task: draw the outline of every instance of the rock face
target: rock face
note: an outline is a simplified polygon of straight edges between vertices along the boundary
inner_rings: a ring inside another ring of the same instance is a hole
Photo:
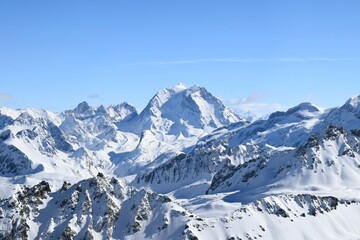
[[[33,169],[31,165],[32,163],[24,153],[19,150],[19,149],[12,145],[8,145],[1,143],[0,144],[0,175],[5,176],[13,176],[31,173],[35,171],[35,169]],[[38,170],[42,170],[41,164],[38,168]]]
[[[173,239],[179,239],[186,220],[189,215],[186,211],[166,197],[143,190],[137,190],[126,186],[120,181],[114,178],[108,179],[102,173],[96,177],[82,181],[73,185],[65,182],[59,190],[52,192],[47,182],[43,181],[30,188],[25,187],[11,198],[3,199],[0,206],[1,224],[8,230],[0,232],[0,239],[103,239],[121,239],[128,237],[141,238],[145,233],[147,237],[157,238],[161,236],[173,235]],[[176,228],[167,229],[174,222]]]
[[[11,198],[3,199],[0,202],[0,220],[2,228],[0,232],[0,239],[29,239],[29,235],[28,233],[33,225],[31,221],[39,215],[39,209],[44,202],[42,202],[48,198],[48,194],[51,190],[49,185],[50,184],[42,180],[40,183],[30,188],[25,186],[22,187],[20,191]]]
[[[290,239],[353,239],[359,237],[360,191],[360,97],[350,99],[341,107],[323,110],[309,103],[302,103],[284,112],[274,112],[266,119],[260,119],[250,123],[239,118],[206,90],[197,86],[187,88],[181,84],[158,92],[140,114],[128,103],[112,106],[93,107],[85,102],[79,104],[75,109],[56,114],[43,110],[30,109],[14,110],[0,107],[0,239]]]

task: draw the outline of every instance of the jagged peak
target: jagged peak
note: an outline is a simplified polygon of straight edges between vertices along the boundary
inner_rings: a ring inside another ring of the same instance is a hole
[[[212,96],[205,88],[198,85],[194,85],[188,88],[183,84],[182,83],[178,83],[178,84],[172,87],[163,89],[158,91],[150,101],[150,105],[160,106],[160,105],[168,100],[175,95],[180,94],[184,94],[185,96],[189,96],[195,93],[201,91],[199,92],[203,93],[207,95],[209,94]]]
[[[178,136],[181,131],[184,136],[188,134],[191,128],[200,129],[205,132],[210,132],[219,127],[243,120],[222,103],[219,99],[214,96],[204,88],[196,85],[186,89],[183,84],[179,84],[174,87],[164,89],[157,92],[144,109],[134,120],[138,128],[134,130],[134,122],[131,123],[131,127],[128,123],[121,125],[117,125],[120,129],[141,134],[142,131],[152,129],[160,129],[168,134]]]
[[[107,113],[107,109],[104,105],[100,105],[96,110],[96,113],[106,114]]]
[[[354,111],[352,110],[359,109],[360,107],[360,94],[359,96],[351,98],[348,100],[347,101],[341,108],[344,108],[349,110],[350,111]]]
[[[356,97],[354,97],[347,100],[345,104],[340,107],[330,109],[329,113],[326,117],[326,121],[329,123],[334,125],[343,127],[347,129],[360,129],[360,121],[359,123],[360,115],[360,96]]]
[[[188,88],[187,88],[184,84],[180,83],[176,85],[175,86],[158,91],[150,101],[147,107],[160,107],[166,102],[172,98],[172,97],[182,95],[185,97],[190,97],[194,95],[196,93],[200,93],[200,96],[204,98],[210,99],[211,98],[215,100],[223,105],[221,101],[217,98],[207,91],[207,89],[198,85],[194,85]]]
[[[137,111],[135,107],[125,102],[115,105],[108,105],[110,106],[101,105],[97,107],[93,107],[89,105],[86,101],[82,101],[84,102],[79,103],[77,107],[72,110],[67,110],[62,113],[66,116],[74,117],[81,120],[102,118],[109,119],[113,121],[119,121],[131,116],[137,115]]]
[[[79,103],[75,109],[74,110],[78,113],[84,113],[89,110],[92,110],[92,108],[86,101],[82,101],[84,102]]]
[[[161,101],[165,101],[170,97],[175,94],[178,93],[185,91],[187,88],[184,84],[180,83],[178,83],[178,84],[171,87],[159,90],[153,97],[150,101],[150,103],[155,104],[160,100]]]
[[[7,116],[15,120],[19,119],[17,120],[26,118],[33,119],[37,119],[41,118],[46,119],[51,119],[52,121],[56,118],[56,114],[52,112],[43,109],[31,108],[18,109],[14,110],[9,108],[0,107],[0,115]]]
[[[188,87],[189,92],[193,92],[201,90],[204,91],[204,89],[207,93],[207,90],[203,87],[200,86],[196,84],[197,85],[194,85],[189,88]]]
[[[355,107],[359,104],[360,100],[360,94],[359,96],[350,98],[347,102],[348,103],[354,106]]]
[[[123,109],[125,109],[129,110],[133,112],[137,112],[136,108],[132,105],[127,102],[122,102],[122,103],[115,105],[111,105],[107,108],[111,108],[117,111],[119,111]]]
[[[186,85],[181,82],[178,83],[172,87],[168,89],[170,89],[174,91],[182,91],[186,89],[187,89]]]
[[[0,115],[11,117],[12,119],[16,119],[20,114],[21,113],[17,110],[14,110],[10,108],[0,106]]]
[[[126,102],[124,102],[116,105],[111,105],[106,108],[106,109],[108,116],[109,116],[115,120],[122,120],[127,118],[131,116],[131,117],[139,115],[135,107],[128,103]]]

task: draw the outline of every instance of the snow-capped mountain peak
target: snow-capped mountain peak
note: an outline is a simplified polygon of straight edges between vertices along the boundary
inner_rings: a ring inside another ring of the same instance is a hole
[[[223,104],[219,99],[215,97],[204,88],[197,86],[193,86],[187,89],[183,84],[179,84],[173,87],[161,90],[152,98],[147,106],[140,114],[138,120],[142,126],[141,131],[153,128],[157,129],[161,128],[169,133],[176,134],[180,133],[180,131],[175,129],[177,126],[190,127],[198,129],[203,129],[207,132],[210,132],[216,128],[239,121],[241,119]]]
[[[84,114],[85,112],[92,111],[93,109],[86,101],[82,101],[84,102],[79,103],[77,107],[73,110],[76,112],[80,114]]]
[[[179,83],[170,88],[171,89],[174,91],[182,91],[186,89],[187,88],[186,85],[181,82],[179,82]]]
[[[320,110],[319,108],[308,102],[303,102],[305,103],[300,103],[300,104],[292,108],[288,109],[286,113],[289,114],[291,114],[295,112],[308,112],[310,113],[315,112],[319,112]]]
[[[106,108],[107,113],[110,118],[117,122],[120,121],[124,120],[128,120],[138,115],[137,111],[135,107],[126,102],[123,102],[123,103],[116,105],[112,105]]]
[[[68,116],[73,116],[78,119],[83,120],[87,119],[87,118],[103,116],[112,120],[116,121],[120,121],[131,115],[133,116],[138,114],[137,113],[136,108],[129,104],[125,102],[122,103],[117,105],[111,105],[107,107],[101,104],[98,108],[90,106],[85,100],[77,105],[77,107],[72,110],[67,110],[63,113]]]
[[[63,113],[66,115],[70,115],[75,117],[76,118],[81,119],[85,119],[94,115],[96,109],[88,104],[86,101],[84,101],[80,103],[73,109],[71,110],[67,110]]]
[[[353,111],[360,112],[360,94],[359,96],[351,98],[343,105],[343,108],[347,108],[349,111]]]
[[[131,172],[136,172],[140,170],[135,167],[137,163],[143,167],[147,164],[154,162],[162,162],[163,154],[171,155],[175,155],[185,150],[197,142],[200,137],[202,137],[220,127],[243,120],[241,119],[221,102],[204,88],[198,86],[194,86],[187,88],[181,84],[176,85],[176,86],[158,91],[145,108],[140,114],[129,121],[118,122],[117,126],[120,131],[129,132],[138,135],[138,143],[133,150],[125,154],[114,155],[115,162],[121,162],[123,165],[118,169],[122,173],[124,168],[128,168],[131,161]]]
[[[356,129],[360,128],[360,96],[354,98],[350,98],[345,104],[340,107],[331,109],[329,113],[326,117],[326,122],[328,122],[334,125],[343,127],[349,129]]]
[[[0,105],[0,115],[7,116],[13,119],[17,118],[19,115],[20,114],[19,111],[14,110],[6,107],[1,107]]]
[[[140,114],[126,102],[118,105],[93,107],[83,101],[76,108],[57,114],[43,110],[31,109],[12,110],[0,107],[0,239],[210,239],[356,239],[360,234],[359,226],[360,202],[360,96],[348,100],[343,106],[325,110],[308,103],[302,103],[283,112],[275,112],[266,119],[260,119],[250,123],[241,119],[204,88],[199,86],[185,87],[182,83],[159,91]]]

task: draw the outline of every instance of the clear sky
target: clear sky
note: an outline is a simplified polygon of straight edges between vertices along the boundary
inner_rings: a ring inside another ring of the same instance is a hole
[[[33,1],[5,0],[0,2],[0,105],[15,108],[33,107],[59,111],[75,107],[79,102],[85,100],[94,105],[104,104],[108,105],[127,101],[141,110],[152,96],[160,89],[172,86],[179,82],[189,86],[195,84],[203,86],[233,108],[262,113],[293,106],[304,101],[310,101],[319,106],[328,107],[341,105],[350,97],[360,95],[360,0],[261,0],[205,0],[144,1],[124,0],[93,1],[89,0],[65,0],[59,1],[39,0]]]

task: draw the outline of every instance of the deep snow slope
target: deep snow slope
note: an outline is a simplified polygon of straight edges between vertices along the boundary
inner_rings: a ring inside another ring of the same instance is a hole
[[[360,198],[360,96],[348,100],[343,106],[325,110],[308,103],[302,103],[284,112],[275,112],[267,118],[250,123],[241,119],[204,88],[197,86],[189,88],[179,84],[173,87],[159,91],[150,101],[144,110],[138,113],[135,108],[126,103],[114,106],[93,107],[85,102],[81,103],[74,109],[57,114],[42,110],[30,109],[16,110],[0,107],[0,239],[290,239],[360,239],[359,223]]]

